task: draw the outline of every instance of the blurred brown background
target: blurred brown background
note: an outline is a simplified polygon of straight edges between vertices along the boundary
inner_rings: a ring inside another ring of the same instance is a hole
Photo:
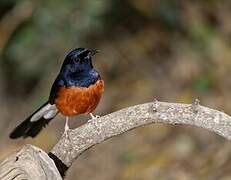
[[[37,138],[13,141],[7,137],[10,131],[48,98],[50,87],[59,70],[66,53],[70,50],[77,47],[85,47],[101,49],[101,53],[95,57],[94,64],[101,73],[106,85],[105,93],[96,113],[103,115],[120,109],[129,106],[150,101],[156,98],[162,101],[190,103],[196,98],[200,99],[203,105],[221,110],[231,114],[231,1],[227,0],[102,0],[37,0],[31,1],[17,0],[0,0],[0,115],[1,119],[0,128],[0,160],[26,143],[34,144],[48,151],[57,141],[64,129],[64,117],[58,116]],[[217,135],[202,129],[185,126],[152,125],[137,129],[96,146],[82,155],[71,168],[66,176],[68,180],[141,180],[166,179],[171,180],[220,179],[224,180],[231,179],[231,144]],[[72,128],[79,126],[89,118],[81,115],[70,122]]]

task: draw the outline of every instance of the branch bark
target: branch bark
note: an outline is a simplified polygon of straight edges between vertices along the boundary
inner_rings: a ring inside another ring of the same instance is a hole
[[[53,148],[51,152],[61,160],[65,164],[69,167],[75,160],[79,156],[86,150],[93,146],[106,140],[107,139],[138,127],[153,123],[178,124],[182,124],[195,126],[207,129],[216,133],[220,135],[229,140],[231,139],[231,117],[224,113],[200,105],[198,99],[192,104],[183,104],[173,103],[159,102],[155,100],[155,102],[143,104],[123,109],[105,116],[99,118],[91,121],[90,123],[87,123],[80,127],[69,131],[69,138],[63,136],[59,141]]]
[[[53,148],[49,154],[54,161],[60,173],[63,174],[82,153],[93,146],[106,140],[112,137],[123,133],[138,127],[150,124],[151,123],[180,124],[190,125],[206,129],[214,132],[229,140],[231,139],[231,117],[223,112],[205,107],[200,105],[198,99],[192,104],[184,104],[161,102],[155,101],[153,102],[139,105],[123,109],[94,120],[68,132],[68,136],[63,135],[56,145]]]

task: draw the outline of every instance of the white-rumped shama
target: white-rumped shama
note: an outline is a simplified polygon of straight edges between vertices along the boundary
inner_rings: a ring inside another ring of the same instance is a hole
[[[60,71],[52,86],[49,98],[47,102],[45,103],[37,110],[11,132],[10,137],[13,139],[21,137],[25,138],[30,136],[31,137],[35,137],[59,112],[66,117],[65,132],[68,128],[68,119],[69,117],[81,114],[90,114],[93,119],[94,117],[92,114],[99,102],[102,94],[104,90],[104,82],[101,78],[99,74],[94,68],[92,62],[92,58],[99,50],[91,50],[84,48],[77,48],[68,53],[63,63]]]

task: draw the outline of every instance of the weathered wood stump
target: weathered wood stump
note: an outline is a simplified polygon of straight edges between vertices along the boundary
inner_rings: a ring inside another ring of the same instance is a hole
[[[25,145],[17,152],[16,152],[4,160],[0,165],[0,179],[3,180],[61,180],[62,178],[59,173],[58,169],[56,168],[55,164],[51,158],[47,155],[47,153],[37,147],[30,145]]]

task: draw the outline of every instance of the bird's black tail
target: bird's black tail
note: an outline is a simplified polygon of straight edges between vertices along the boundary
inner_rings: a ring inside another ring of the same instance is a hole
[[[35,137],[42,129],[44,127],[58,114],[58,112],[55,106],[56,105],[52,105],[47,102],[44,104],[36,111],[24,121],[19,125],[11,132],[10,137],[11,139],[15,139],[21,137],[25,138],[29,136],[31,137]]]

